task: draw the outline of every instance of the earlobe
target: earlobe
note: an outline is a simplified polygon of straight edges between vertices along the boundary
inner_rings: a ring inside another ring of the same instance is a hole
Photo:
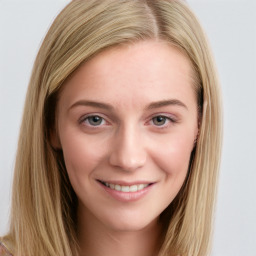
[[[194,140],[194,148],[196,146],[198,137],[198,133]]]
[[[199,138],[200,130],[200,124],[201,126],[200,121],[198,121],[198,126],[197,133],[194,140],[194,148],[196,146],[198,138]]]
[[[54,129],[53,128],[50,132],[50,143],[52,147],[56,150],[60,150],[62,149],[59,137],[57,131]]]

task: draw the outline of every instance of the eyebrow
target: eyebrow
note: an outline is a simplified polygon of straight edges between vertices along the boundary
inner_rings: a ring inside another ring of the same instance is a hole
[[[111,105],[110,104],[93,101],[83,100],[82,100],[75,102],[69,109],[69,110],[75,107],[80,106],[89,106],[103,109],[111,111],[115,110],[113,109],[115,108]],[[149,110],[167,106],[172,105],[174,105],[182,107],[186,109],[188,109],[188,108],[184,103],[179,100],[175,99],[168,99],[170,100],[166,100],[154,102],[150,103],[145,109],[147,109]]]
[[[104,103],[93,101],[83,100],[82,100],[75,102],[69,109],[69,110],[75,107],[80,106],[88,106],[104,109],[108,110],[112,110],[114,109],[110,104]]]
[[[145,108],[148,109],[153,109],[167,106],[172,105],[174,105],[182,107],[186,109],[188,109],[188,107],[181,101],[177,99],[169,99],[167,100],[159,101],[151,103]]]

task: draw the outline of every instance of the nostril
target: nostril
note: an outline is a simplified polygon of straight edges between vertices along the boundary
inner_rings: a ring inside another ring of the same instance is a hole
[[[138,153],[126,153],[118,151],[117,152],[113,152],[111,156],[110,157],[109,161],[111,165],[119,168],[125,171],[132,171],[137,169],[140,168],[145,165],[146,160],[146,156],[144,154]]]
[[[129,171],[133,171],[145,165],[146,159],[146,150],[145,150],[143,141],[139,140],[138,138],[138,134],[134,134],[134,128],[132,125],[132,130],[127,128],[125,131],[119,133],[117,137],[116,137],[110,152],[109,158],[109,162],[112,166],[120,168],[122,170]]]

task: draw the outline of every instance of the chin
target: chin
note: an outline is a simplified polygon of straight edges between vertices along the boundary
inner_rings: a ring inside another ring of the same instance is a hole
[[[136,216],[134,213],[132,217],[131,214],[128,218],[128,216],[123,218],[117,218],[109,220],[105,220],[104,223],[106,227],[116,232],[132,232],[141,231],[147,229],[149,229],[157,225],[158,221],[158,218],[152,219],[146,219],[144,215]]]

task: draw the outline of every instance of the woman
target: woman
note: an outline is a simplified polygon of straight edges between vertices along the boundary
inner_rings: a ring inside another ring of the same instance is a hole
[[[221,113],[218,83],[211,55],[204,35],[196,18],[183,2],[170,0],[140,1],[129,0],[121,1],[77,0],[71,2],[58,16],[49,30],[37,56],[28,90],[18,149],[14,178],[11,222],[10,233],[1,240],[2,255],[83,255],[133,255],[204,256],[209,254],[212,226],[212,220],[220,156],[221,134]]]

